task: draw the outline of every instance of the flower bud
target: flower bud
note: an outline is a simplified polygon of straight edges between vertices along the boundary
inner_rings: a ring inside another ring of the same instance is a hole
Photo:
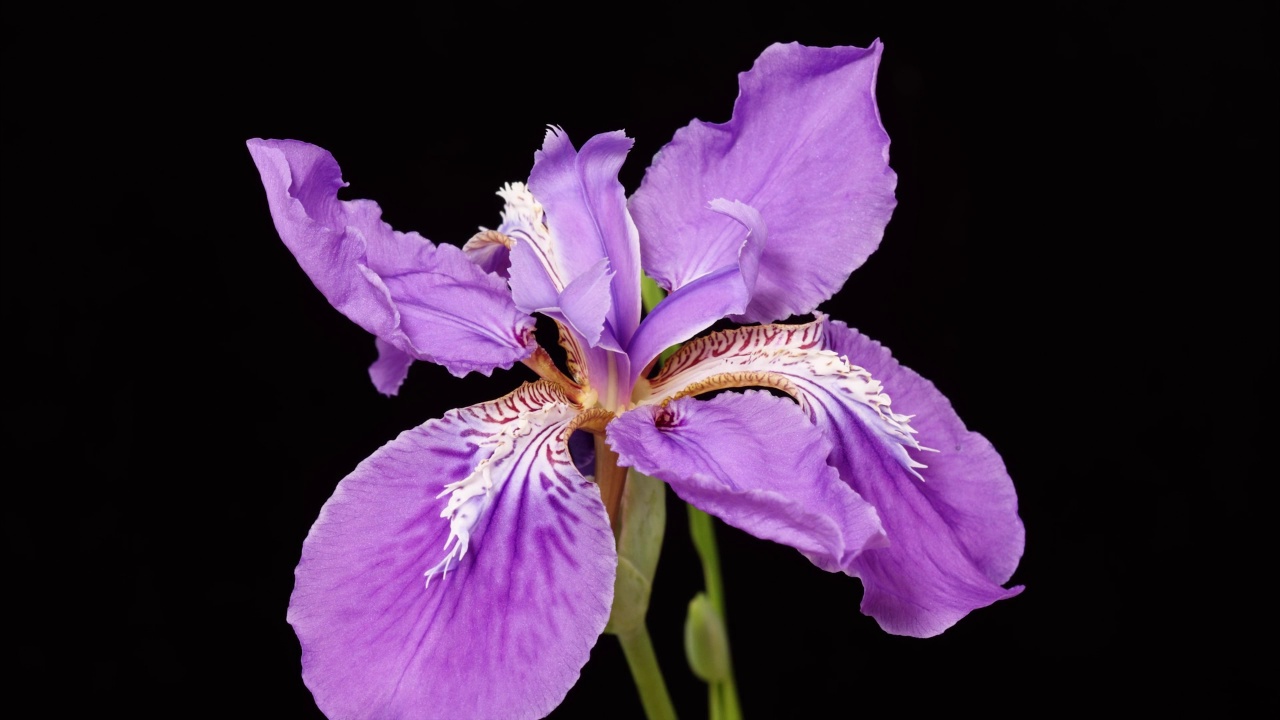
[[[726,681],[730,674],[729,652],[726,631],[723,619],[704,593],[698,593],[689,604],[684,633],[685,651],[690,666],[695,675],[710,684]]]

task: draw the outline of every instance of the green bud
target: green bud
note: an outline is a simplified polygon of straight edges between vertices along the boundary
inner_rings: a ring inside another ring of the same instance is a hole
[[[730,667],[727,634],[722,618],[704,593],[698,593],[689,604],[684,636],[686,656],[693,673],[709,684],[723,682],[729,679]]]

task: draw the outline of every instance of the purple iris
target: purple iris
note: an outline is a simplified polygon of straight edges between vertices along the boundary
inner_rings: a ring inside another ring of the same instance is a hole
[[[862,609],[890,633],[922,637],[939,634],[970,611],[1021,592],[1004,588],[1022,556],[1024,534],[1013,484],[991,443],[968,430],[933,384],[896,362],[885,347],[821,313],[803,325],[773,322],[816,310],[877,247],[894,206],[895,177],[873,93],[881,45],[868,48],[773,45],[743,74],[731,121],[718,125],[694,121],[661,150],[629,200],[616,176],[633,142],[620,132],[596,135],[577,149],[560,129],[549,130],[527,181],[503,187],[503,222],[460,248],[391,229],[373,201],[337,199],[343,180],[331,154],[294,140],[249,140],[280,236],[330,303],[376,337],[379,357],[369,370],[378,390],[393,395],[415,359],[437,362],[458,376],[526,363],[542,377],[495,401],[455,410],[407,431],[375,452],[340,483],[304,542],[288,616],[302,644],[304,680],[330,717],[542,717],[562,702],[609,618],[618,559],[610,517],[616,518],[617,477],[584,478],[568,449],[575,431],[595,433],[598,451],[669,484],[682,499],[751,534],[795,547],[819,567],[862,579]],[[535,342],[533,312],[555,319],[568,360],[564,373]],[[642,271],[670,293],[642,318]],[[690,339],[723,317],[751,325]],[[651,369],[665,347],[685,343],[653,376]],[[697,398],[719,390],[770,387],[791,399],[756,389]]]

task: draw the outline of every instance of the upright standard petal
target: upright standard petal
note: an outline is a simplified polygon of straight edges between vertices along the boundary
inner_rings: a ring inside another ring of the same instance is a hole
[[[595,136],[577,152],[563,133],[552,127],[535,159],[528,186],[513,182],[498,193],[506,202],[500,234],[511,241],[509,272],[513,294],[522,310],[545,313],[561,326],[561,342],[569,351],[576,380],[596,386],[606,407],[615,408],[629,397],[632,373],[625,347],[638,325],[640,316],[638,238],[625,206],[623,191],[616,175],[632,142],[619,132]],[[486,238],[468,243],[474,258],[480,259]]]
[[[577,411],[554,386],[538,381],[496,401],[454,411],[402,434],[379,450],[340,483],[305,540],[288,617],[302,643],[304,679],[322,710],[333,718],[538,718],[552,711],[575,682],[609,616],[617,560],[612,532],[597,488],[577,471],[566,447]]]
[[[742,394],[726,393],[707,401],[683,397],[663,407],[653,405],[636,408],[607,425],[607,438],[623,464],[667,482],[682,499],[755,536],[793,546],[817,565],[827,571],[847,570],[863,550],[888,544],[874,509],[851,489],[826,462],[831,446],[795,403],[757,390]]]
[[[545,253],[549,271],[559,273],[561,289],[606,257],[613,274],[605,301],[608,305],[608,330],[620,347],[625,347],[640,321],[640,251],[637,230],[627,211],[624,190],[616,175],[633,143],[620,131],[593,136],[577,151],[564,132],[552,127],[547,132],[542,149],[537,152],[529,180],[529,190],[546,211],[552,241],[550,251]],[[517,282],[513,269],[513,284]]]
[[[368,200],[342,201],[336,195],[344,185],[338,164],[326,150],[298,141],[253,139],[247,143],[261,176],[278,233],[316,286],[339,311],[391,346],[413,358],[439,363],[458,377],[474,370],[488,375],[496,367],[507,368],[532,353],[534,320],[517,309],[504,280],[477,267],[454,245],[434,245],[416,233],[399,233],[382,221],[379,206]]]
[[[740,201],[758,210],[770,232],[750,306],[735,318],[749,322],[768,322],[811,311],[832,295],[878,246],[895,203],[896,174],[888,167],[888,137],[880,121],[873,91],[882,47],[877,41],[869,48],[814,48],[794,44],[770,46],[739,79],[740,89],[731,120],[723,125],[693,121],[659,152],[629,206],[641,236],[645,271],[672,292],[713,267],[715,253],[736,230],[732,221],[707,209],[714,197]]]
[[[972,610],[1020,593],[1022,587],[1003,588],[1022,554],[1023,530],[1012,483],[989,441],[966,430],[945,399],[931,384],[897,364],[882,347],[820,315],[816,322],[795,326],[758,326],[716,333],[686,344],[652,383],[648,404],[730,387],[769,386],[791,394],[832,444],[828,461],[860,496],[876,508],[890,545],[861,554],[846,570],[864,581],[863,611],[891,633],[923,637],[939,634]]]

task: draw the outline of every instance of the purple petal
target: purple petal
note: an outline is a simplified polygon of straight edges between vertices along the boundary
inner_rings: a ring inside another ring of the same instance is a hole
[[[599,303],[599,298],[607,292],[613,277],[607,259],[602,259],[584,274],[576,278],[559,295],[559,310],[563,319],[569,321],[574,330],[586,340],[589,346],[600,344],[608,346],[616,346],[617,342],[610,331],[605,328],[605,310],[609,305]],[[602,342],[602,335],[608,335]]]
[[[573,279],[563,288],[557,287],[545,271],[539,259],[538,252],[530,243],[520,242],[511,251],[510,273],[514,300],[518,308],[527,313],[540,313],[565,323],[585,341],[589,348],[600,344],[610,303],[609,288],[612,277],[607,258],[602,258]]]
[[[927,465],[921,482],[899,466],[859,453],[866,441],[853,432],[842,448],[842,473],[857,491],[878,507],[892,546],[861,557],[857,571],[866,588],[862,608],[890,632],[921,636],[938,634],[972,609],[1018,594],[1022,588],[1002,589],[1018,565],[1024,546],[1024,526],[1019,517],[1016,491],[998,453],[985,437],[967,429],[948,401],[931,382],[899,364],[883,346],[839,322],[826,323],[826,346],[873,373],[891,396],[895,412],[910,414],[921,441],[938,452],[913,454]],[[847,420],[833,414],[832,421],[846,426]]]
[[[711,202],[711,209],[734,219],[747,231],[745,237],[739,235],[731,246],[732,252],[718,252],[713,262],[722,264],[677,289],[667,297],[645,318],[633,339],[628,353],[631,359],[633,372],[638,373],[665,348],[684,341],[728,315],[740,313],[747,307],[755,287],[760,255],[766,244],[765,228],[758,212],[745,204],[717,199]]]
[[[831,446],[794,402],[758,390],[740,394],[727,393],[706,401],[684,398],[673,401],[666,407],[646,406],[627,412],[607,426],[607,438],[623,464],[667,482],[682,499],[755,536],[793,546],[821,568],[830,571],[846,570],[863,550],[887,544],[874,509],[856,494],[825,461]]]
[[[504,278],[509,278],[510,253],[509,244],[511,239],[498,232],[486,230],[481,230],[463,245],[462,250],[469,260],[481,268],[484,272],[494,274]]]
[[[607,318],[611,335],[623,346],[627,343],[641,320],[639,242],[636,229],[627,211],[624,190],[616,175],[633,143],[621,132],[595,135],[577,152],[566,135],[555,127],[547,131],[542,149],[535,154],[535,163],[530,175],[528,190],[546,210],[547,224],[553,240],[549,263],[560,275],[559,289],[565,287],[575,278],[587,272],[603,258],[607,258],[614,275],[609,287]]]
[[[340,201],[336,194],[344,185],[337,162],[322,148],[296,141],[252,139],[247,144],[260,173],[277,230],[306,273],[336,309],[379,338],[412,357],[441,364],[457,376],[473,371],[489,374],[495,367],[507,368],[532,353],[534,320],[516,308],[504,281],[469,262],[459,249],[450,245],[436,246],[415,233],[399,233],[382,221],[379,206],[368,200]]]
[[[393,396],[397,394],[400,387],[407,375],[413,361],[413,357],[401,351],[394,346],[380,338],[375,338],[375,342],[378,352],[378,358],[369,368],[370,377],[377,390],[387,396]]]
[[[612,533],[597,487],[574,469],[565,440],[576,412],[551,385],[531,383],[501,400],[454,411],[400,435],[361,464],[340,483],[304,542],[288,616],[303,646],[303,678],[328,717],[541,718],[557,706],[576,680],[609,616],[617,560]]]
[[[849,571],[863,580],[865,590],[862,608],[888,632],[922,637],[939,634],[974,609],[1020,593],[1022,587],[1003,588],[1018,563],[1024,542],[1013,486],[996,452],[984,438],[966,430],[945,399],[931,384],[897,364],[883,347],[820,315],[817,321],[799,326],[765,325],[715,333],[686,344],[651,382],[646,404],[732,386],[771,386],[794,396],[832,445],[828,461],[862,498],[876,507],[890,546],[865,552],[851,564]]]
[[[760,259],[760,272],[750,306],[737,319],[750,322],[767,322],[809,312],[834,293],[878,245],[893,208],[896,176],[888,166],[888,137],[881,124],[873,92],[882,46],[877,41],[869,48],[817,48],[776,44],[765,50],[750,71],[739,75],[740,91],[731,120],[723,125],[693,121],[659,152],[629,206],[640,232],[645,271],[669,290],[677,290],[716,262],[706,248],[721,248],[737,230],[729,220],[706,209],[707,202],[718,197],[741,201],[757,209],[769,230],[769,241]]]

